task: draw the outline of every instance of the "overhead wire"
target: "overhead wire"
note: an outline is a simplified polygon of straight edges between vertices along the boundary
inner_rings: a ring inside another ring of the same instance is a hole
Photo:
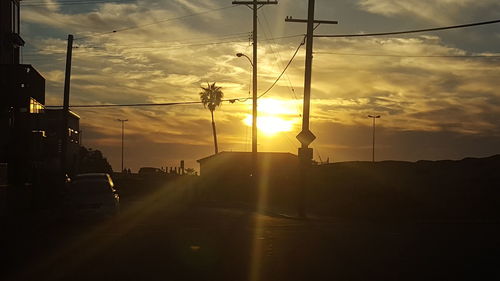
[[[306,38],[305,35],[302,41],[297,48],[295,52],[283,70],[271,86],[265,91],[258,96],[258,98],[260,98],[267,94],[273,88],[283,75],[291,64],[300,49],[304,44],[305,46],[305,40]]]
[[[314,54],[328,54],[344,56],[358,56],[381,57],[394,57],[407,58],[405,57],[412,58],[499,58],[500,56],[500,55],[415,55],[393,54],[380,54],[358,53],[347,53],[327,52],[323,52],[319,51],[321,52],[314,52]]]
[[[242,38],[241,40],[236,40],[214,41],[207,42],[187,43],[182,43],[175,45],[166,46],[146,47],[127,47],[126,50],[135,49],[159,49],[166,50],[182,48],[188,47],[214,45],[230,43],[237,43],[244,42]],[[56,52],[52,52],[50,55],[66,54],[63,50],[55,50],[51,48],[49,49],[39,49],[35,47],[35,53],[26,53],[29,55],[36,55],[40,52],[47,51],[58,51]],[[95,49],[103,49],[107,46],[98,47],[100,46],[94,46],[90,45],[90,46],[83,45],[77,46],[72,47],[75,49],[86,50],[89,54],[88,50]],[[116,46],[114,45],[111,47],[126,47],[120,45]],[[108,50],[107,53],[114,53]]]
[[[174,41],[172,39],[168,40],[156,41],[149,42],[148,45],[154,44],[167,43],[198,43],[203,40],[216,39],[225,39],[242,38],[243,35],[247,35],[251,33],[249,32],[239,32],[237,33],[222,34],[220,35],[210,36],[198,38],[185,38]],[[113,43],[113,47],[127,47],[139,45],[144,45],[144,42],[133,42],[135,43],[127,44],[117,44]]]
[[[67,6],[76,5],[89,5],[96,4],[117,3],[128,3],[137,2],[134,0],[122,0],[120,1],[116,0],[104,1],[91,1],[85,0],[87,1],[60,1],[55,3],[51,3],[36,1],[22,1],[20,2],[22,7],[35,7],[52,6],[56,6],[63,5]]]
[[[166,43],[168,42],[173,43],[181,43],[189,41],[196,41],[193,43],[187,43],[182,45],[185,46],[194,46],[208,44],[211,42],[206,43],[202,42],[198,42],[195,40],[184,40],[179,42],[173,41],[162,41],[152,42],[155,43],[161,43],[159,42]],[[261,41],[279,40],[292,38],[304,36],[303,34],[295,34],[297,35],[292,35],[277,37],[260,40]],[[235,34],[233,38],[233,36],[223,37],[217,37],[215,38],[224,39],[238,38],[242,40],[237,41],[247,42],[248,37],[238,36]],[[155,48],[159,48],[157,47],[132,47],[128,49],[142,49]],[[114,46],[121,47],[125,47],[130,45],[112,45]],[[241,35],[248,34],[250,33],[248,32],[244,32],[246,33],[241,33]],[[232,42],[225,41],[223,42],[220,43],[230,43]],[[136,43],[133,44],[136,45]]]
[[[269,46],[271,50],[271,51],[275,56],[276,60],[279,65],[280,68],[283,68],[283,65],[281,64],[282,58],[279,51],[277,52],[276,53],[272,45],[272,44],[276,44],[276,40],[270,40],[273,42]],[[291,91],[293,100],[294,99],[298,99],[295,93],[295,89],[290,79],[286,73],[285,72],[285,76],[287,79],[288,85],[287,85],[289,90]],[[263,15],[264,21],[265,22],[270,36],[268,37],[272,38],[274,37],[265,13],[264,10],[261,10],[261,14]],[[263,26],[260,21],[258,17],[259,23]],[[264,35],[267,37],[266,33],[264,31]],[[262,29],[265,31],[265,28]]]
[[[199,104],[203,103],[200,101],[189,101],[185,102],[180,102],[158,103],[143,103],[121,104],[100,104],[78,105],[70,105],[70,108],[99,108],[122,107],[136,107],[159,106],[167,106],[182,105]],[[304,39],[299,45],[295,52],[287,64],[284,69],[271,86],[265,91],[258,96],[259,99],[269,92],[280,79],[288,68],[296,56],[301,47],[305,44],[305,36]],[[240,98],[225,99],[221,101],[226,102],[235,103],[236,101],[245,102],[251,98],[249,97],[238,97]],[[62,106],[45,106],[48,108],[59,108]]]
[[[215,45],[231,43],[242,43],[246,42],[246,38],[241,37],[241,40],[235,40],[203,42],[193,43],[189,43],[183,44],[183,43],[175,45],[161,47],[155,46],[157,47],[128,47],[127,50],[132,49],[139,49],[143,50],[152,49],[158,49],[167,50],[183,48],[188,47],[205,46],[210,45]],[[86,49],[84,50],[92,49],[96,49],[105,48],[105,46],[101,47],[93,46],[87,46],[81,45],[73,47],[76,49]],[[285,39],[297,37],[295,34],[290,36],[285,36],[281,37],[271,38],[269,39]],[[62,49],[56,53],[44,54],[45,55],[61,55],[66,53]],[[36,52],[49,51],[57,51],[52,49],[40,49],[36,48]],[[39,53],[28,52],[24,55],[38,55]],[[123,47],[125,46],[117,45],[119,47]],[[110,47],[115,47],[114,45]],[[110,53],[106,55],[111,55]],[[304,35],[297,35],[302,36]]]
[[[143,103],[121,104],[100,104],[78,105],[70,105],[70,108],[99,108],[122,107],[137,107],[160,106],[188,105],[193,104],[202,104],[202,101],[188,101],[186,102],[180,102],[158,103]],[[287,64],[284,69],[274,82],[267,90],[260,94],[257,98],[261,98],[269,92],[280,79],[286,71],[296,56],[301,47],[305,44],[305,36],[304,39],[299,45],[295,52]],[[237,101],[245,102],[251,98],[249,97],[238,97],[240,98],[225,99],[221,101],[233,103]],[[46,108],[59,108],[62,106],[46,106]]]
[[[120,104],[104,104],[72,105],[68,106],[71,108],[100,108],[123,107],[140,107],[163,106],[185,105],[198,104],[202,104],[202,101],[185,101],[183,102],[179,102],[157,103],[142,103]],[[235,98],[231,99],[223,99],[222,102],[228,102],[233,103],[237,101],[244,102],[249,98]],[[56,106],[44,106],[47,108],[61,108],[63,105],[58,105]]]
[[[491,21],[480,22],[458,25],[442,27],[422,29],[391,32],[384,32],[364,34],[352,34],[330,35],[314,35],[314,37],[355,37],[376,36],[380,36],[424,32],[462,28],[483,25],[499,23],[500,19]],[[189,102],[181,102],[159,103],[124,104],[112,104],[90,105],[77,105],[69,106],[74,108],[107,107],[121,107],[126,106],[130,107],[143,106],[167,106],[178,105],[197,104],[201,104],[201,101],[191,101]],[[257,97],[260,98],[267,94],[276,84],[281,78],[292,62],[300,49],[305,43],[306,36],[305,35],[302,41],[297,48],[295,52],[283,70],[271,86]],[[210,12],[210,11],[226,9],[235,6],[231,5],[231,6],[214,9],[198,13],[175,18],[168,19],[148,24],[135,26],[112,31],[111,33],[133,29],[176,19],[178,19]],[[232,103],[236,101],[246,101],[250,98],[246,97],[245,98],[227,99],[222,101],[228,101]],[[288,38],[302,36],[302,35],[283,36],[282,38]],[[92,36],[78,38],[81,39],[87,38]]]
[[[88,38],[99,36],[121,32],[136,29],[145,27],[162,23],[177,20],[183,19],[199,15],[206,14],[211,12],[223,10],[233,8],[237,6],[238,5],[228,5],[230,6],[225,6],[206,10],[196,13],[189,14],[182,16],[160,20],[145,24],[133,25],[134,26],[125,27],[118,29],[113,29],[115,30],[105,32],[97,33],[81,37],[77,37],[73,40],[82,40]]]
[[[243,43],[247,42],[243,39],[239,39],[241,40],[231,40],[212,42],[204,42],[188,44],[178,44],[170,46],[161,46],[141,47],[128,47],[125,49],[130,50],[150,50],[148,49],[159,50],[157,49],[165,50],[176,49],[188,47],[202,46],[215,45],[231,43]],[[87,49],[91,49],[93,48],[89,48]]]
[[[464,28],[484,25],[488,25],[493,24],[500,23],[500,19],[495,20],[486,21],[464,24],[440,27],[421,29],[417,29],[401,31],[383,32],[372,33],[352,34],[339,34],[335,35],[323,34],[313,35],[314,37],[331,38],[338,38],[361,37],[366,37],[381,36],[394,35],[407,34],[416,33],[429,32],[445,30]]]

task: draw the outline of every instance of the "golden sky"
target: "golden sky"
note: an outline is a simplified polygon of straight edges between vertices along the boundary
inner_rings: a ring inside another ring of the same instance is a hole
[[[411,34],[403,36],[352,38],[316,38],[314,44],[311,120],[311,129],[318,139],[312,144],[315,160],[346,161],[371,159],[371,122],[367,114],[378,114],[383,117],[377,120],[377,160],[455,159],[487,156],[500,153],[500,94],[498,87],[500,70],[500,24],[432,33]],[[251,29],[251,10],[243,6],[231,7],[231,0],[144,0],[78,5],[62,5],[56,0],[24,0],[22,11],[22,36],[27,43],[23,51],[23,62],[33,64],[47,80],[47,105],[60,105],[62,101],[66,38],[69,33],[76,36],[72,71],[71,104],[108,104],[198,101],[200,88],[208,82],[217,82],[227,98],[248,97],[252,70],[248,60],[234,56],[240,51],[251,57],[252,47],[248,40]],[[81,117],[84,145],[102,150],[117,171],[120,161],[120,124],[116,119],[126,119],[126,166],[136,170],[142,166],[173,166],[183,159],[189,167],[198,168],[195,160],[213,153],[213,143],[209,111],[199,104],[166,107],[95,109],[74,109]],[[316,18],[338,20],[339,25],[321,25],[315,34],[337,34],[404,30],[500,19],[500,2],[493,0],[474,1],[470,0],[342,0],[336,1],[316,0]],[[259,150],[296,152],[299,143],[294,137],[300,130],[301,121],[305,48],[302,48],[282,78],[272,90],[259,101]],[[281,72],[302,40],[301,36],[281,38],[305,33],[305,24],[284,22],[284,17],[306,18],[307,0],[282,0],[277,6],[269,5],[259,10],[259,93],[264,92]],[[249,151],[251,138],[251,101],[222,104],[215,112],[220,151]]]

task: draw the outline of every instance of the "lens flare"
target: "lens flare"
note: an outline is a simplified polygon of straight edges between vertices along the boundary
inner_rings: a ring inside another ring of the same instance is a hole
[[[272,136],[282,132],[288,132],[294,130],[294,125],[298,123],[298,115],[296,109],[293,105],[276,99],[265,99],[263,100],[259,100],[258,109],[258,115],[257,124],[258,130],[268,136]],[[247,114],[243,122],[247,126],[252,126],[252,118],[251,114]]]
[[[265,134],[271,136],[281,132],[285,132],[292,131],[295,120],[286,120],[282,118],[278,117],[270,116],[261,116],[263,117],[258,117],[257,124],[259,130]],[[252,115],[247,115],[243,122],[248,126],[252,126]]]

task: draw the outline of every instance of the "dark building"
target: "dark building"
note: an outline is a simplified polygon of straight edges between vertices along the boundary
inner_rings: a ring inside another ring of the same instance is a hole
[[[19,64],[20,47],[24,46],[24,40],[20,36],[20,0],[2,0],[0,3],[0,30],[1,34],[0,41],[1,39],[0,54],[0,64],[6,64],[10,65],[15,64]]]
[[[197,160],[200,165],[200,176],[207,176],[214,173],[219,173],[219,172],[231,177],[247,177],[251,174],[252,154],[251,152],[230,152],[225,151]],[[276,175],[280,171],[295,168],[298,163],[298,159],[296,155],[290,153],[276,152],[258,152],[258,167],[261,172],[268,174],[268,173]]]
[[[45,96],[45,79],[30,65],[20,64],[20,48],[25,44],[19,33],[20,29],[20,4],[18,0],[1,0],[0,5],[0,95],[1,100],[0,109],[0,163],[7,163],[9,182],[13,184],[23,184],[33,182],[37,176],[37,168],[41,165],[42,157],[42,148],[45,136],[41,126],[41,116],[44,110]]]
[[[299,163],[298,157],[292,153],[269,152],[259,152],[257,160],[257,177],[251,176],[252,158],[252,152],[222,152],[197,160],[200,165],[200,175],[206,187],[206,196],[210,199],[229,201],[234,201],[253,204],[262,199],[259,197],[265,193],[267,203],[277,207],[283,207],[293,201],[298,181]]]
[[[52,167],[60,169],[60,161],[63,137],[62,134],[63,115],[64,111],[61,109],[46,109],[42,121],[42,127],[45,133],[45,156],[46,162],[51,163]],[[68,131],[66,161],[68,170],[66,172],[69,174],[73,174],[77,172],[79,164],[78,161],[78,157],[80,146],[80,132],[79,123],[80,117],[75,113],[69,110],[68,121]]]

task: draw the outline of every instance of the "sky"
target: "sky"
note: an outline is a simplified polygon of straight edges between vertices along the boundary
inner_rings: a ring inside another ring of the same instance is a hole
[[[316,161],[370,161],[372,156],[372,120],[366,116],[374,113],[382,117],[376,121],[376,160],[399,160],[412,161],[485,157],[500,153],[500,23],[445,31],[376,37],[340,38],[315,38],[311,98],[311,131],[318,137],[312,144]],[[46,105],[62,105],[67,34],[74,34],[70,105],[103,104],[155,103],[199,101],[200,88],[214,82],[221,87],[226,99],[250,97],[252,67],[247,59],[234,55],[240,52],[252,57],[251,32],[253,11],[244,5],[232,5],[230,0],[125,0],[119,1],[89,0],[23,0],[21,12],[21,36],[27,42],[22,52],[22,62],[33,65],[46,79]],[[211,155],[214,151],[210,112],[200,104],[161,107],[77,108],[85,146],[103,151],[116,172],[120,167],[121,124],[116,119],[129,119],[125,124],[125,167],[134,171],[143,166],[163,167],[178,166],[181,159],[186,161],[186,166],[198,169],[197,159]],[[496,0],[316,0],[316,19],[340,21],[338,25],[320,25],[314,34],[351,34],[418,29],[462,24],[500,19],[500,2]],[[305,48],[302,47],[281,79],[259,102],[258,150],[296,153],[300,143],[294,138],[301,130]],[[267,5],[258,11],[258,93],[266,91],[281,73],[301,43],[306,30],[305,23],[286,23],[284,17],[307,18],[307,0],[282,0],[276,5]],[[251,151],[251,100],[242,99],[234,103],[224,102],[215,112],[219,151]]]

